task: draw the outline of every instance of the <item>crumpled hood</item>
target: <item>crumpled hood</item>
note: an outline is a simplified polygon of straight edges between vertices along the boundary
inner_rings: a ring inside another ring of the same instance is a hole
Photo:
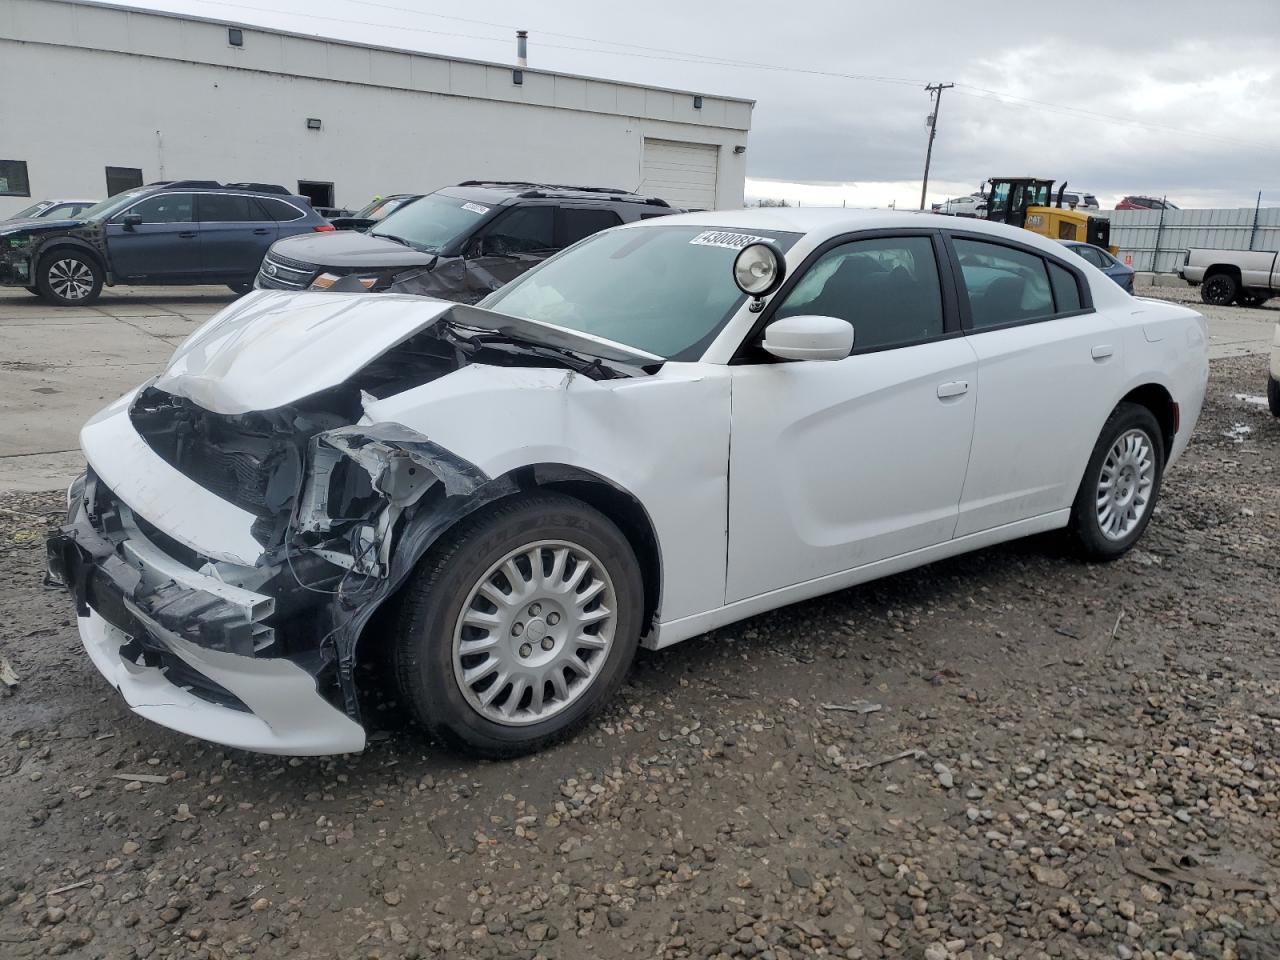
[[[265,290],[252,292],[210,319],[178,347],[155,387],[186,398],[211,411],[231,415],[273,409],[341,383],[377,357],[435,321],[456,304],[450,302],[390,294],[297,293]]]
[[[6,236],[10,234],[25,233],[29,234],[42,231],[61,230],[84,226],[86,221],[79,219],[56,218],[52,219],[30,218],[0,220],[0,236]]]

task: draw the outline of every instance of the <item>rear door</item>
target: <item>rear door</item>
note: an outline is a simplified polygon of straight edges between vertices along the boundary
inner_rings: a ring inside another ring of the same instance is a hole
[[[278,237],[277,222],[258,202],[256,198],[243,194],[197,193],[197,211],[200,229],[200,242],[204,273],[208,279],[229,281],[254,276],[267,249]]]
[[[118,281],[160,282],[196,278],[201,274],[199,234],[194,211],[194,195],[189,193],[162,193],[143,198],[112,217],[105,227],[106,243],[112,271]],[[127,227],[122,223],[127,216],[141,216],[142,223]]]
[[[950,245],[958,279],[962,322],[977,357],[977,388],[980,396],[956,533],[958,537],[1069,508],[1091,451],[1115,400],[1124,375],[1120,332],[1110,316],[1094,310],[1088,280],[1070,264],[1008,240],[984,236],[952,234]]]
[[[569,204],[559,208],[556,243],[557,249],[563,249],[599,231],[620,225],[623,221],[621,216],[610,208],[598,206]]]

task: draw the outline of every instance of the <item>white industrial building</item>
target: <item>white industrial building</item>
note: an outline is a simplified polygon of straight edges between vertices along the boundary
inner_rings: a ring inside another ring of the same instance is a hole
[[[0,213],[2,218],[42,198],[99,198],[140,183],[177,179],[268,182],[307,194],[316,205],[358,207],[377,194],[427,191],[466,179],[520,180],[635,189],[678,206],[732,208],[742,206],[751,101],[345,42],[208,19],[74,0],[0,0]]]

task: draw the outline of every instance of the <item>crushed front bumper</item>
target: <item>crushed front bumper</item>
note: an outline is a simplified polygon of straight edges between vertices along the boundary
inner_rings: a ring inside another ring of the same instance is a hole
[[[316,676],[293,658],[254,655],[273,632],[265,622],[274,611],[274,598],[238,587],[189,566],[167,552],[138,526],[127,506],[119,504],[127,523],[110,539],[92,522],[86,504],[94,502],[96,479],[89,474],[87,495],[82,493],[71,505],[67,524],[48,538],[49,574],[66,585],[75,599],[80,637],[92,661],[136,713],[179,732],[229,746],[272,754],[319,755],[359,751],[366,745],[365,729],[319,694]]]

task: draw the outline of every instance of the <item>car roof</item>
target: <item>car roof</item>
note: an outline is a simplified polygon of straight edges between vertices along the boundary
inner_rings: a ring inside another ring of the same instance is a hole
[[[740,230],[749,234],[752,230],[789,232],[806,235],[805,248],[844,234],[873,230],[928,229],[988,235],[1058,255],[1061,249],[1054,241],[1022,228],[982,219],[958,219],[948,215],[925,212],[877,209],[817,208],[758,208],[684,213],[638,221],[614,229],[649,229],[677,225],[700,226],[710,229]]]

